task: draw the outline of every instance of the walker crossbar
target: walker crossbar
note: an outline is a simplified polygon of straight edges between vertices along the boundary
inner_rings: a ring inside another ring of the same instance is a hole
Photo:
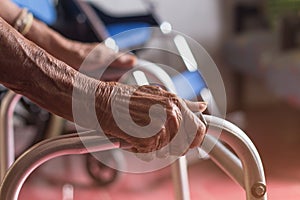
[[[0,194],[0,200],[17,200],[21,189],[25,181],[32,172],[38,167],[47,161],[54,158],[65,155],[77,155],[114,149],[120,148],[121,144],[119,140],[113,139],[108,139],[102,136],[96,136],[95,131],[85,132],[86,133],[65,135],[43,141],[35,145],[19,157],[8,171],[1,185]]]

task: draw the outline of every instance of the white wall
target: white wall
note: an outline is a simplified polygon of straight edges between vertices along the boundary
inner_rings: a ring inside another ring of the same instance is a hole
[[[219,43],[221,28],[220,5],[219,0],[186,0],[182,1],[176,0],[151,0],[156,4],[158,13],[161,18],[168,21],[172,23],[174,29],[188,35],[206,46],[210,47],[210,48],[215,46]]]

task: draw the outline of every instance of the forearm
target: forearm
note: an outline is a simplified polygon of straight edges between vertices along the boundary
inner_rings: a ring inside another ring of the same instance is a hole
[[[90,53],[92,51],[97,47],[96,54],[99,55],[90,60],[89,65],[86,70],[92,70],[107,66],[107,64],[111,63],[110,66],[115,67],[129,69],[134,65],[136,61],[135,57],[131,55],[121,56],[110,49],[103,44],[91,43],[83,43],[76,41],[71,40],[64,37],[52,29],[42,22],[38,20],[34,19],[31,22],[31,16],[22,11],[19,7],[9,0],[1,0],[0,7],[0,16],[13,27],[20,18],[24,19],[23,15],[27,16],[26,20],[29,18],[30,23],[26,23],[22,26],[18,26],[17,29],[24,34],[25,37],[33,42],[45,50],[53,56],[66,63],[73,68],[77,70],[79,69],[86,58]],[[112,58],[113,62],[106,63],[107,58]],[[118,76],[115,75],[115,80]]]
[[[69,54],[74,51],[74,43],[78,43],[76,42],[68,39],[64,37],[52,29],[42,22],[38,20],[34,19],[34,20],[29,32],[25,35],[26,38],[32,41],[39,46],[55,57],[65,62],[69,60],[65,60],[66,54]],[[78,51],[80,50],[79,48]]]
[[[57,58],[62,60],[62,53],[66,53],[68,49],[72,49],[73,41],[67,39],[47,26],[47,25],[42,22],[38,20],[34,19],[31,27],[29,31],[25,36],[28,39],[32,41],[39,46],[44,49],[49,53]],[[1,17],[13,27],[15,23],[18,16],[21,12],[21,8],[20,8],[12,2],[9,0],[1,0],[0,9],[0,17]]]
[[[75,89],[79,90],[84,95],[96,95],[91,93],[91,91],[95,91],[95,88],[105,87],[105,83],[96,80],[83,75],[73,69],[64,63],[56,59],[40,48],[33,43],[29,41],[9,26],[5,21],[0,18],[0,82],[7,87],[29,98],[44,108],[69,120],[73,120],[72,109],[72,94],[74,87],[74,79],[78,81]],[[100,96],[98,96],[98,101],[101,101]]]

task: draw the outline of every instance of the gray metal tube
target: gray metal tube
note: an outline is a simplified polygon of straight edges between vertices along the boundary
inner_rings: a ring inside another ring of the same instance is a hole
[[[80,154],[84,154],[92,152],[96,152],[118,148],[120,148],[121,145],[119,141],[115,139],[110,140],[96,135],[94,131],[93,131],[82,134],[73,134],[65,136],[61,136],[43,141],[36,145],[31,148],[20,157],[17,160],[9,170],[6,175],[4,180],[1,185],[0,192],[0,200],[17,200],[21,189],[25,181],[32,172],[38,167],[47,161],[53,158],[65,155]]]
[[[244,174],[244,182],[247,200],[267,200],[266,187],[266,183],[263,165],[258,152],[256,148],[252,142],[249,138],[243,131],[233,124],[223,119],[218,118],[213,116],[205,115],[205,118],[209,126],[224,130],[224,132],[220,135],[220,139],[229,145],[234,151],[240,159],[242,163]]]
[[[175,199],[178,200],[190,200],[190,194],[188,178],[187,165],[187,161],[185,156],[183,156],[179,158],[171,165],[172,177],[175,195]]]
[[[230,177],[235,181],[242,187],[245,189],[244,178],[244,176],[242,164],[238,157],[231,151],[227,148],[219,141],[213,136],[208,134],[205,137],[205,138],[201,147],[202,150],[208,154],[209,154],[211,160],[219,167]],[[213,146],[213,148],[210,147]]]
[[[1,103],[0,114],[0,181],[2,181],[8,169],[13,163],[15,159],[15,147],[14,142],[13,121],[13,115],[15,107],[21,97],[22,96],[17,94],[12,91],[8,91]]]

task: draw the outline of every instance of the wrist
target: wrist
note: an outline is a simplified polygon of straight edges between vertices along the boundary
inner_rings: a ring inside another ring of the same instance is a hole
[[[98,124],[100,124],[102,130],[107,134],[115,135],[108,130],[111,125],[112,125],[113,119],[111,107],[111,96],[113,91],[117,85],[119,83],[113,82],[104,82],[100,81],[99,83],[98,81],[98,86],[95,93],[95,107]]]
[[[51,30],[48,34],[49,40],[49,45],[47,51],[55,57],[64,62],[73,68],[77,70],[78,70],[85,57],[82,56],[83,47],[82,49],[81,44],[81,43],[74,41],[64,37],[56,32],[55,32]]]
[[[50,28],[45,24],[42,22],[38,20],[34,20],[32,26],[30,30],[26,36],[28,39],[32,41],[52,55],[57,58],[63,61],[66,61],[62,59],[61,59],[67,52],[70,47],[70,41],[59,34]]]

